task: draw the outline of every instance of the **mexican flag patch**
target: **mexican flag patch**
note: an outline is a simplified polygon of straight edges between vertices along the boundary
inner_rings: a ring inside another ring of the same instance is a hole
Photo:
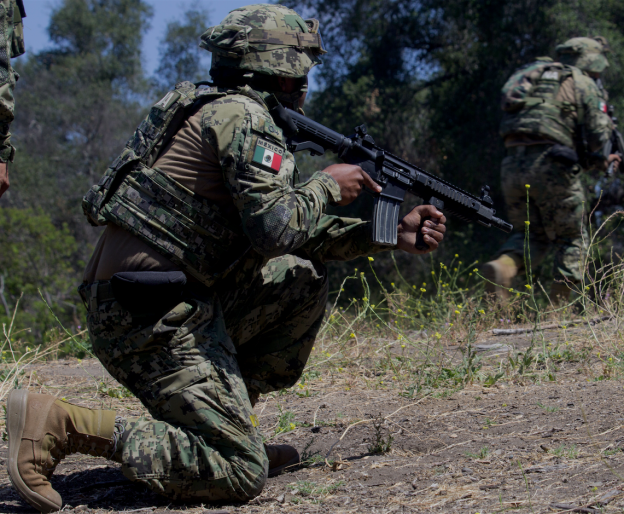
[[[602,112],[607,113],[608,111],[606,102],[605,102],[601,100],[599,103],[599,108]]]
[[[270,143],[262,139],[258,138],[252,161],[253,162],[272,171],[279,172],[281,166],[284,150],[278,146]]]

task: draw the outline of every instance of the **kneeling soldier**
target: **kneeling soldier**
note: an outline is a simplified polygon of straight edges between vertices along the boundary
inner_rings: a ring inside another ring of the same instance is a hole
[[[399,222],[397,247],[373,245],[369,221],[325,215],[328,203],[349,204],[366,188],[380,189],[357,165],[336,164],[314,174],[307,182],[295,184],[297,169],[282,132],[271,117],[268,105],[279,103],[301,110],[307,89],[307,75],[324,51],[316,20],[303,20],[296,12],[278,5],[258,4],[232,11],[222,23],[203,34],[201,46],[213,53],[212,71],[214,86],[181,82],[155,105],[99,183],[84,197],[83,208],[92,225],[107,225],[85,273],[80,292],[88,309],[88,326],[94,352],[109,372],[143,402],[152,417],[121,418],[112,411],[88,410],[47,396],[13,390],[7,402],[11,480],[24,499],[44,513],[61,508],[62,500],[49,481],[58,461],[71,451],[103,456],[122,464],[123,475],[173,499],[203,502],[220,500],[246,501],[260,494],[268,477],[300,462],[293,447],[264,445],[252,407],[260,394],[292,387],[301,375],[323,319],[328,292],[326,261],[343,260],[395,248],[416,254],[415,240],[420,231],[431,250],[437,248],[445,233],[444,216],[431,206],[419,206]]]

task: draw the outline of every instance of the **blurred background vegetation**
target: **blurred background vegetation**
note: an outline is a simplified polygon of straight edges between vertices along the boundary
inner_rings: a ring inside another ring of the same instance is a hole
[[[348,135],[363,122],[380,145],[475,194],[484,183],[490,185],[500,214],[505,217],[498,175],[504,148],[498,134],[500,89],[513,70],[541,55],[553,55],[556,44],[574,36],[604,35],[611,44],[610,67],[603,79],[618,113],[623,113],[624,2],[611,0],[283,0],[305,16],[320,18],[327,54],[315,74],[315,86],[306,109],[309,116]],[[172,16],[164,38],[153,43],[160,48],[161,63],[153,77],[146,74],[141,65],[141,44],[152,14],[150,6],[141,0],[61,0],[55,5],[48,29],[52,47],[13,62],[21,77],[16,90],[17,107],[13,141],[19,152],[11,169],[11,188],[0,201],[0,323],[8,323],[23,292],[15,324],[32,328],[31,338],[43,343],[56,323],[37,292],[37,288],[65,325],[78,331],[85,314],[75,290],[100,231],[89,226],[81,213],[81,196],[98,180],[152,104],[169,87],[182,79],[208,79],[208,69],[200,64],[198,38],[211,21],[200,5]],[[389,254],[375,256],[375,268],[383,281],[398,281],[397,268],[409,284],[426,283],[435,261],[451,261],[457,254],[464,265],[487,260],[505,239],[505,234],[451,220],[445,246],[432,256],[416,257],[396,253],[396,264]],[[343,277],[364,261],[331,264],[332,290],[338,289]],[[371,197],[362,197],[357,203],[335,212],[368,216],[372,207]],[[331,158],[300,157],[304,174],[324,167]],[[542,279],[547,280],[551,264],[545,263]],[[587,182],[590,197],[596,181],[595,177]],[[419,201],[411,199],[406,209]]]

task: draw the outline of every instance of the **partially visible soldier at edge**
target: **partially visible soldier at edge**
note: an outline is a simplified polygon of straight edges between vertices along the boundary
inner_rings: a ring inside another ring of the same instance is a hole
[[[325,261],[350,259],[395,248],[414,254],[419,231],[432,251],[443,240],[445,217],[432,206],[419,206],[400,221],[397,247],[373,245],[370,222],[324,214],[328,203],[347,205],[366,188],[380,189],[357,165],[337,164],[315,173],[307,182],[297,184],[297,168],[281,131],[267,109],[280,103],[300,110],[306,97],[308,73],[324,52],[317,20],[304,20],[295,12],[280,5],[258,4],[235,10],[203,35],[201,46],[213,53],[211,74],[217,87],[199,87],[184,81],[156,104],[101,181],[88,192],[82,204],[91,223],[107,226],[88,265],[80,291],[88,310],[88,326],[94,352],[109,372],[140,399],[153,418],[123,418],[122,413],[78,407],[49,396],[15,390],[8,397],[9,475],[20,496],[43,513],[60,509],[63,500],[48,482],[58,462],[71,451],[100,456],[122,463],[123,475],[173,499],[198,502],[251,500],[262,491],[267,478],[299,463],[298,450],[286,445],[263,445],[253,407],[260,394],[292,387],[300,377],[323,319],[329,289]]]
[[[15,150],[11,143],[10,125],[14,118],[14,100],[13,91],[19,76],[11,67],[10,59],[24,54],[25,50],[22,19],[26,16],[22,0],[0,0],[1,9],[0,16],[0,23],[3,27],[5,39],[0,42],[4,47],[4,51],[0,51],[0,198],[10,186],[8,164],[14,160]]]
[[[614,128],[607,112],[607,95],[599,76],[609,65],[605,54],[609,51],[606,39],[599,36],[571,39],[556,48],[558,63],[544,56],[516,71],[502,88],[502,107],[504,114],[500,129],[506,148],[506,156],[502,162],[501,180],[510,222],[514,225],[514,232],[499,251],[496,259],[484,264],[482,271],[485,278],[498,285],[486,284],[486,289],[506,299],[514,277],[525,270],[524,253],[526,221],[529,222],[531,268],[538,266],[551,248],[555,248],[554,281],[550,291],[551,299],[568,299],[571,285],[581,282],[583,271],[580,264],[584,243],[587,239],[585,193],[579,176],[583,169],[594,168],[605,170],[612,161],[616,170],[621,158],[616,155],[605,156],[602,151]],[[529,220],[527,220],[527,189],[529,194]]]

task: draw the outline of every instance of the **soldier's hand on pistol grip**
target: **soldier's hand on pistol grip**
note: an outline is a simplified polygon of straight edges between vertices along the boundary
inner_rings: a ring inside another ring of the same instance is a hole
[[[399,222],[398,231],[397,247],[402,250],[412,254],[424,254],[436,250],[443,239],[446,228],[445,224],[446,218],[438,209],[431,205],[422,205],[416,207]],[[418,250],[416,247],[416,237],[420,231],[423,235],[424,242],[429,246],[429,250]],[[421,221],[426,218],[430,218],[423,222]]]
[[[8,189],[10,185],[8,167],[7,163],[0,163],[0,198]]]
[[[613,172],[617,172],[619,168],[620,163],[622,162],[622,158],[620,155],[616,154],[610,154],[608,158],[608,164],[609,166],[612,162],[613,164]]]
[[[342,199],[336,204],[343,206],[350,204],[363,192],[365,187],[377,192],[381,192],[382,188],[378,184],[374,182],[368,174],[362,170],[360,166],[348,164],[335,164],[328,167],[323,170],[334,178],[340,187],[340,191]]]

